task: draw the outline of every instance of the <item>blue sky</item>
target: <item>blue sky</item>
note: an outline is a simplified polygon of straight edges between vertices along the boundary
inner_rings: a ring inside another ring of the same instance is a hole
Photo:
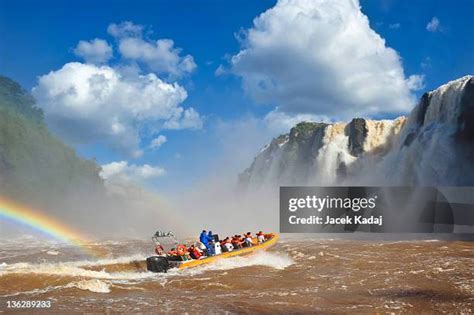
[[[265,119],[271,111],[288,115],[315,115],[332,119],[343,119],[350,116],[350,106],[358,106],[353,115],[364,114],[376,118],[390,118],[408,110],[393,103],[393,111],[365,111],[364,104],[349,104],[341,110],[341,116],[320,108],[312,110],[307,103],[292,102],[293,91],[283,94],[285,101],[275,100],[258,86],[242,87],[243,78],[251,81],[265,69],[254,70],[264,61],[273,58],[279,62],[294,50],[284,46],[281,53],[267,57],[263,55],[266,51],[260,43],[237,39],[242,30],[253,28],[253,19],[275,5],[276,1],[189,1],[19,1],[0,1],[0,74],[13,78],[29,90],[38,85],[38,77],[60,69],[67,63],[82,60],[73,51],[80,40],[104,39],[113,47],[114,57],[107,62],[108,66],[117,67],[123,63],[117,48],[117,41],[107,31],[109,24],[127,21],[144,26],[145,40],[171,39],[180,50],[179,56],[191,55],[197,68],[178,79],[167,79],[165,74],[157,73],[158,77],[171,84],[175,82],[186,90],[188,97],[177,105],[185,109],[192,107],[198,112],[203,122],[202,128],[162,129],[154,133],[145,133],[138,138],[143,154],[139,157],[131,158],[111,147],[108,141],[99,139],[85,143],[67,141],[73,145],[83,157],[96,158],[100,165],[118,161],[125,161],[138,167],[147,164],[165,169],[166,175],[151,179],[151,184],[162,191],[171,187],[191,185],[216,169],[215,163],[226,163],[225,154],[241,155],[242,159],[233,164],[237,169],[251,163],[251,152],[282,131],[265,126]],[[464,0],[455,2],[423,0],[411,1],[375,1],[361,0],[362,11],[369,19],[370,27],[386,41],[385,45],[394,49],[401,56],[402,81],[412,75],[423,77],[422,86],[409,91],[405,88],[408,97],[419,97],[422,93],[448,81],[474,72],[474,27],[472,21],[474,1]],[[334,77],[348,71],[339,69],[352,63],[351,59],[339,58],[337,66],[315,65],[314,70],[337,71]],[[158,150],[147,150],[148,143],[159,134],[168,139]],[[239,62],[232,62],[230,58],[250,46],[250,54]],[[273,68],[266,74],[273,80],[283,80]],[[315,95],[323,95],[321,102],[326,102],[335,92],[331,90]],[[216,69],[221,65],[228,71],[223,75],[215,75]],[[236,151],[229,154],[229,144],[235,142]],[[141,67],[142,74],[153,73],[149,68]],[[304,55],[314,54],[311,50],[303,50]],[[322,33],[310,34],[317,40]],[[248,130],[255,131],[255,136],[249,135]],[[314,27],[325,27],[319,22]],[[251,142],[247,147],[241,142]]]

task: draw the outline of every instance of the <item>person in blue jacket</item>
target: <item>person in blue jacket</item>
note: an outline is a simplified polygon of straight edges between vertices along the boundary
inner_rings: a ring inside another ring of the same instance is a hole
[[[206,230],[203,230],[200,235],[199,239],[201,243],[205,245],[206,248],[208,253],[206,254],[210,255],[209,248],[210,248],[209,243],[209,238]]]
[[[215,244],[213,235],[212,231],[209,231],[208,235],[208,247],[209,255],[211,256],[215,255],[214,244]]]
[[[207,231],[205,230],[204,229],[201,233],[199,238],[200,242],[207,246],[207,245],[209,241],[208,234],[207,236]]]

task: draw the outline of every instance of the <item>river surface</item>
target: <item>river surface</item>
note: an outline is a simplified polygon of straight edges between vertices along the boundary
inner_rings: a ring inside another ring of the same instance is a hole
[[[127,241],[90,244],[91,249],[105,253],[105,258],[89,258],[75,248],[64,245],[27,242],[23,244],[3,242],[0,251],[0,313],[70,313],[95,312],[152,313],[163,312],[180,314],[185,312],[205,314],[240,313],[255,314],[320,313],[329,314],[350,313],[415,313],[474,313],[474,242],[450,241],[402,241],[398,242],[297,239],[282,239],[271,250],[244,257],[224,259],[212,264],[185,270],[172,270],[165,274],[146,273],[144,259],[152,253],[151,241]],[[8,309],[8,301],[39,301],[51,301],[50,309]]]

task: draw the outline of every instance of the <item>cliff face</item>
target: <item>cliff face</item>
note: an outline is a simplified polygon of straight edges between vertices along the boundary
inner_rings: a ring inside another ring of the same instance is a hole
[[[348,123],[336,123],[332,124],[301,122],[291,129],[290,133],[276,138],[257,155],[251,166],[240,175],[240,184],[251,189],[269,185],[273,186],[286,185],[343,185],[347,184],[368,185],[474,185],[474,179],[474,77],[466,76],[442,86],[431,92],[426,93],[408,117],[400,117],[394,120],[382,120],[378,121],[356,118]]]
[[[73,150],[49,133],[46,125],[43,120],[43,111],[36,106],[33,98],[15,82],[5,77],[0,77],[0,190],[2,195],[16,199],[43,205],[67,196],[76,194],[79,196],[100,194],[103,190],[103,183],[99,175],[99,167],[92,161],[79,158]]]

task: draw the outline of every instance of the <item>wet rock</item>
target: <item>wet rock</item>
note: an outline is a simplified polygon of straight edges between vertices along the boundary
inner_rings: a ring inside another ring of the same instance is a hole
[[[358,156],[362,154],[364,150],[364,142],[367,136],[367,132],[368,132],[365,119],[361,118],[355,118],[349,123],[347,127],[346,132],[349,138],[348,146],[349,148],[349,152],[354,156]]]
[[[474,141],[474,76],[466,82],[461,100],[461,113],[459,117],[458,122],[457,138],[463,141],[467,141],[471,142]]]
[[[417,109],[416,120],[418,125],[421,126],[424,124],[424,123],[426,112],[430,103],[431,99],[431,94],[429,93],[425,93],[422,97],[419,104]]]

